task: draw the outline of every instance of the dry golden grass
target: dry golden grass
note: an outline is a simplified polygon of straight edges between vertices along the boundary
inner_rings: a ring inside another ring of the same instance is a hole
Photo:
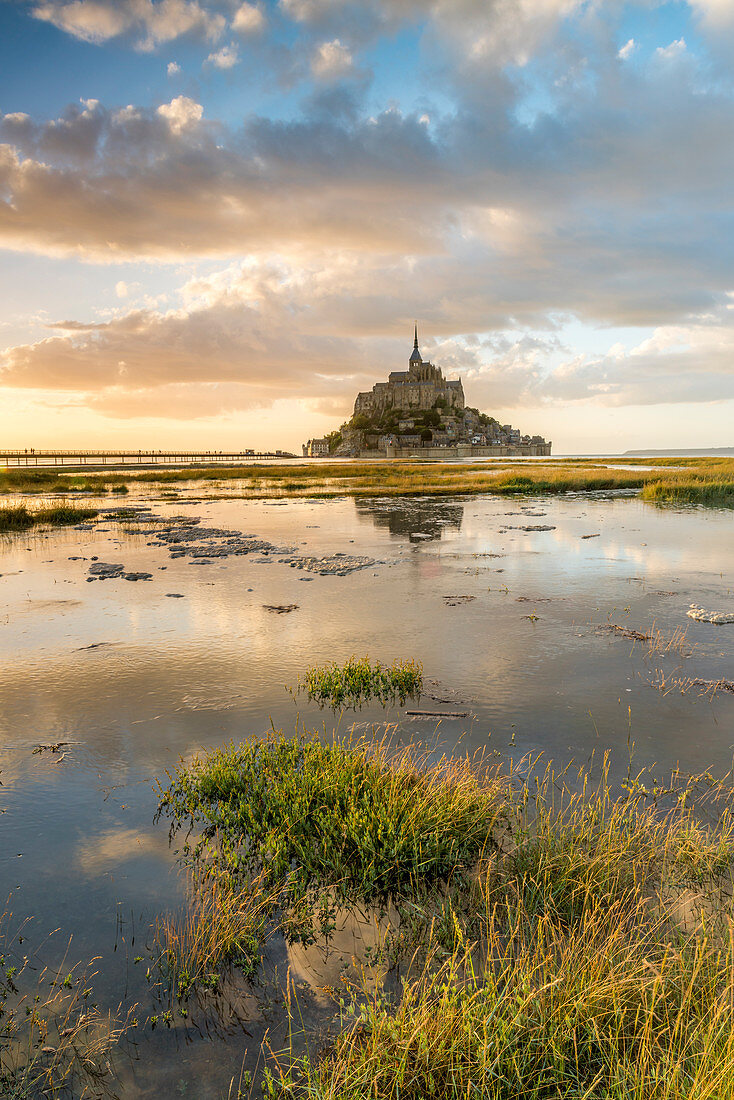
[[[557,494],[571,492],[622,490],[640,493],[643,499],[655,502],[730,504],[734,502],[734,459],[713,457],[694,459],[553,459],[519,462],[512,459],[462,463],[435,460],[318,461],[306,464],[254,465],[152,470],[137,474],[121,473],[82,478],[77,475],[59,475],[41,471],[6,471],[0,474],[0,491],[52,492],[113,491],[140,483],[170,484],[180,482],[214,484],[221,490],[231,484],[229,495],[257,498],[270,496],[409,495],[446,495],[488,493],[511,494]],[[650,469],[625,468],[643,465]]]

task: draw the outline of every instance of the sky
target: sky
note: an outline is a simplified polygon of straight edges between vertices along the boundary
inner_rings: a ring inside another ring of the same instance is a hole
[[[0,447],[144,447],[289,449],[333,429],[351,415],[355,394],[407,365],[416,319],[423,356],[463,382],[467,403],[552,442],[556,454],[734,445],[734,0],[235,0],[0,0]]]

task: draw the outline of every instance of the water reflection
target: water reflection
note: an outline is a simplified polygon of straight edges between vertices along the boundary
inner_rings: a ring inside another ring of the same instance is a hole
[[[0,660],[0,802],[3,843],[0,853],[0,884],[18,916],[34,915],[37,935],[61,926],[79,958],[101,955],[95,991],[103,1004],[117,1004],[123,989],[144,1000],[150,993],[133,957],[143,954],[151,920],[181,900],[181,884],[163,825],[155,826],[156,781],[182,757],[277,726],[291,733],[297,722],[321,731],[332,716],[290,692],[308,665],[366,654],[374,658],[414,657],[423,663],[426,677],[470,701],[471,718],[414,723],[400,707],[371,707],[336,718],[342,727],[396,721],[398,737],[463,752],[488,746],[505,758],[540,752],[558,761],[599,759],[609,749],[617,775],[626,773],[629,742],[633,742],[638,766],[657,760],[661,770],[727,769],[732,758],[734,697],[659,692],[653,685],[657,674],[731,678],[734,627],[690,622],[688,605],[731,608],[732,512],[657,510],[633,500],[566,499],[523,502],[479,496],[464,501],[417,499],[249,501],[230,500],[155,502],[155,512],[201,517],[202,525],[253,533],[278,545],[298,546],[308,555],[361,554],[377,564],[343,577],[311,574],[279,562],[278,555],[222,558],[202,568],[107,520],[101,528],[23,535],[0,542]],[[154,1032],[125,1096],[171,1095],[181,1079],[200,1085],[203,1071],[211,1095],[221,1095],[241,1061],[242,1049],[190,1048],[182,1060],[172,1034]],[[594,628],[607,622],[668,632],[687,626],[690,655],[660,653]],[[152,574],[151,581],[86,581],[93,558]],[[308,992],[334,977],[295,955],[291,960]],[[73,741],[66,755],[32,752],[39,743]],[[126,946],[115,951],[115,931],[124,915]],[[295,605],[296,611],[274,617],[267,605]],[[268,1023],[251,1027],[253,1052]]]
[[[375,527],[387,529],[393,536],[407,536],[410,541],[433,540],[441,539],[447,528],[458,532],[461,528],[464,510],[464,505],[460,503],[432,500],[426,498],[394,499],[356,499],[355,504],[357,518],[371,521]]]

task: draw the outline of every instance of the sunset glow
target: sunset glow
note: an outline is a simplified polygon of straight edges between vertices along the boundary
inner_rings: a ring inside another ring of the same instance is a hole
[[[3,446],[281,447],[300,452],[301,441],[332,430],[351,414],[354,396],[406,363],[417,317],[425,356],[463,384],[468,403],[553,440],[554,453],[731,445],[734,416],[734,290],[731,186],[734,151],[734,94],[730,59],[734,36],[734,4],[713,0],[667,3],[563,0],[259,0],[20,0],[0,5],[0,390]]]

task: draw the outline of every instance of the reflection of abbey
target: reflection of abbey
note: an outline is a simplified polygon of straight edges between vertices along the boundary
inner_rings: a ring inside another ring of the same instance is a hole
[[[407,371],[394,371],[389,374],[388,381],[376,383],[371,391],[358,393],[354,407],[355,416],[361,413],[374,414],[392,408],[407,410],[433,408],[439,400],[444,400],[449,408],[464,409],[465,401],[461,380],[451,381],[444,379],[441,369],[428,362],[424,362],[419,351],[416,324],[414,344]]]
[[[304,456],[409,457],[415,455],[439,457],[541,455],[550,455],[552,445],[539,436],[524,436],[509,424],[501,425],[494,417],[467,406],[461,380],[446,380],[440,368],[423,359],[419,349],[416,325],[414,343],[407,370],[390,372],[387,382],[377,382],[372,389],[357,395],[351,420],[325,438],[309,440],[303,447]]]

